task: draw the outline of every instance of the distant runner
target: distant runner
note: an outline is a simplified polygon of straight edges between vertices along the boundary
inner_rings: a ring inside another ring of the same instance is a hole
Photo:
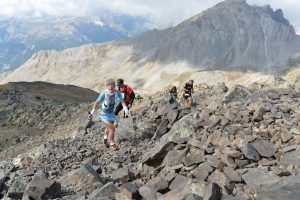
[[[186,83],[185,84],[183,90],[184,94],[183,92],[183,97],[184,99],[188,99],[190,105],[191,105],[193,101],[192,97],[192,93],[194,93],[193,86],[194,81],[192,80],[190,80]]]
[[[172,86],[169,90],[170,96],[169,104],[170,102],[171,104],[175,102],[177,98],[178,94],[177,95],[177,90],[176,86]]]

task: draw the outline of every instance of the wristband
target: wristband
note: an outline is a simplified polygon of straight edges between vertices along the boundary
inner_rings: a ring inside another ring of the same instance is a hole
[[[95,112],[95,108],[93,108],[90,113],[92,116]]]

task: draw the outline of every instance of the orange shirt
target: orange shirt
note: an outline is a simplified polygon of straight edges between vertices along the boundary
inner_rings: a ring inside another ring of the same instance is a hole
[[[125,104],[126,102],[127,104],[130,103],[130,98],[133,91],[131,87],[127,85],[121,85],[119,89],[122,94],[124,95],[124,92],[126,95],[124,97]],[[126,88],[128,90],[125,92]]]

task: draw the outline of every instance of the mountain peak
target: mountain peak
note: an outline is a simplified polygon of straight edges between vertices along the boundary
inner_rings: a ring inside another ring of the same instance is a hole
[[[285,65],[289,57],[295,53],[300,51],[300,38],[295,34],[295,30],[285,18],[281,9],[274,11],[269,5],[263,6],[252,6],[247,4],[245,0],[226,0],[207,10],[181,23],[176,27],[159,32],[153,32],[142,35],[136,43],[137,49],[141,49],[136,53],[136,57],[149,56],[151,61],[159,61],[163,60],[169,62],[187,61],[190,65],[199,67],[203,69],[224,69],[248,71],[259,71],[267,73],[280,73],[287,69]],[[149,44],[149,38],[153,39],[152,44],[154,45]],[[145,45],[143,41],[148,41]]]

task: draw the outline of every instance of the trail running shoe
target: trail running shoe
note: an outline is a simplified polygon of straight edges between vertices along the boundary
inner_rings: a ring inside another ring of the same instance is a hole
[[[119,149],[116,144],[112,144],[114,145],[110,145],[110,149],[113,151],[115,151],[119,150]]]

